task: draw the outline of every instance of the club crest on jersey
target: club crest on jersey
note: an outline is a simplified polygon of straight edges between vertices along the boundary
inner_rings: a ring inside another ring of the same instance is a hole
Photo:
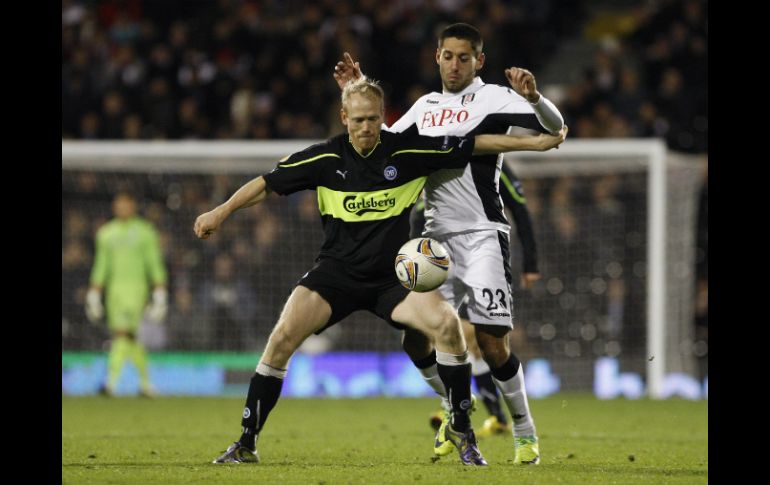
[[[467,94],[462,96],[461,101],[461,105],[465,106],[471,102],[472,102],[475,96],[475,93],[470,93],[472,94]]]
[[[396,168],[393,166],[386,166],[384,170],[384,176],[388,181],[392,181],[396,178],[398,173]]]

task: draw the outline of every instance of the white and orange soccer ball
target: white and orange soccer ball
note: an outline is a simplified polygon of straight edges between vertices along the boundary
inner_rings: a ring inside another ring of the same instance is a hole
[[[406,242],[400,249],[395,259],[395,270],[397,277],[402,285],[409,290],[419,292],[426,292],[434,290],[443,284],[446,279],[450,265],[450,258],[444,247],[434,239],[421,237]]]

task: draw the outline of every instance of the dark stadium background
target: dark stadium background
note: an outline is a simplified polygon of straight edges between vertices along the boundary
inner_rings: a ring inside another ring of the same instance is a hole
[[[342,51],[349,51],[368,75],[382,81],[388,99],[387,122],[395,121],[423,93],[441,88],[434,57],[436,32],[446,24],[461,21],[477,25],[485,39],[486,65],[480,74],[486,83],[505,83],[503,68],[523,66],[535,73],[540,89],[558,106],[570,128],[569,139],[662,138],[672,153],[681,154],[702,172],[708,152],[708,1],[676,0],[651,2],[526,0],[517,2],[429,1],[180,1],[62,1],[62,140],[256,140],[321,139],[341,132],[337,86],[330,74]],[[193,218],[248,180],[241,175],[128,174],[78,170],[62,172],[62,346],[64,371],[103,358],[106,329],[88,324],[83,311],[96,229],[107,220],[112,193],[126,187],[143,198],[142,211],[161,231],[170,281],[171,308],[161,335],[147,334],[155,365],[175,365],[189,358],[201,365],[225,366],[227,383],[245,383],[291,285],[307,270],[318,249],[320,230],[312,194],[271,202],[232,223],[213,244],[203,245],[192,237]],[[644,256],[644,246],[629,244],[628,232],[599,242],[586,220],[596,221],[604,200],[623,207],[632,219],[644,197],[644,179],[617,177],[524,183],[536,223],[543,280],[538,293],[516,292],[517,317],[523,322],[513,336],[513,347],[524,361],[546,357],[566,389],[591,390],[593,365],[600,357],[618,357],[622,370],[644,375],[644,278],[627,278],[619,289],[618,275],[587,263],[603,257],[604,267],[622,267],[625,279]],[[372,318],[359,314],[338,325],[317,343],[316,350],[399,353],[399,334]],[[681,350],[696,363],[692,376],[700,383],[707,374],[707,314],[698,318]],[[707,218],[693,218],[695,260],[686,277],[707,280]],[[569,248],[559,236],[556,213],[561,206],[579,208],[574,216],[581,239]],[[569,289],[570,271],[604,281],[607,289],[597,295],[588,284]],[[212,301],[213,288],[227,280],[238,298],[231,307]],[[592,318],[578,313],[579,308],[559,306],[558,298],[571,291],[577,301],[597,310]],[[704,174],[691,202],[707,214],[707,178]],[[302,225],[302,238],[292,233],[288,217]],[[621,305],[620,328],[607,323]],[[605,224],[623,227],[632,222],[613,220],[610,214]],[[546,286],[552,275],[566,284]],[[96,387],[79,386],[77,392],[92,392]],[[615,288],[620,300],[607,296]],[[513,260],[516,275],[521,261]]]

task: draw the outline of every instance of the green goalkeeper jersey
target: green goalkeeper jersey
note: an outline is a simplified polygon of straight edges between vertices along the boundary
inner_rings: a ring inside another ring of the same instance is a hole
[[[114,219],[100,228],[96,236],[95,259],[90,278],[91,285],[104,287],[107,306],[121,300],[126,304],[132,303],[141,306],[146,303],[151,285],[165,284],[167,276],[161,253],[158,235],[152,224],[138,216],[126,220]]]

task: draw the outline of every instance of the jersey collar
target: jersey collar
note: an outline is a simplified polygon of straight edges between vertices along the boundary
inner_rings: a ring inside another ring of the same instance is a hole
[[[353,144],[349,136],[348,137],[347,139],[348,143],[352,149],[356,154],[362,158],[368,158],[376,151],[378,147],[381,143],[381,134],[380,134],[375,145],[368,154],[364,155],[361,154],[356,148]]]
[[[485,84],[478,75],[476,76],[470,84],[464,89],[460,92],[456,93],[449,92],[445,90],[443,92],[444,95],[451,95],[453,96],[462,95],[477,91],[479,89]]]

